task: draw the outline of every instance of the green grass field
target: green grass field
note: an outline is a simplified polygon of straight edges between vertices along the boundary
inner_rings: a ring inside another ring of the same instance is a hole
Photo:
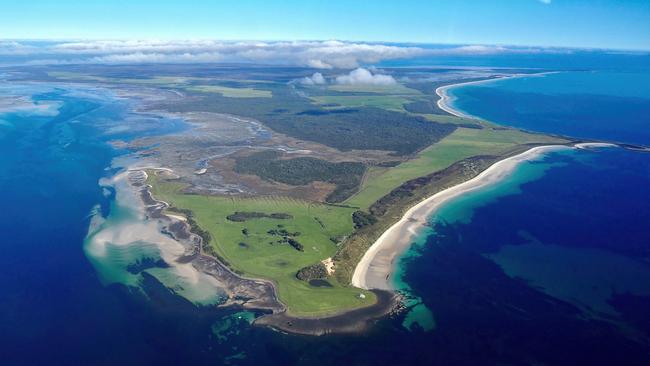
[[[400,84],[388,85],[331,85],[326,88],[339,94],[332,95],[323,95],[309,97],[316,105],[325,105],[327,109],[336,108],[374,107],[394,111],[405,112],[403,105],[419,99],[424,96],[420,91],[406,87]],[[340,107],[331,107],[330,104],[336,104]],[[339,93],[349,93],[349,95],[342,95]],[[360,95],[357,93],[363,93],[366,95]]]
[[[375,107],[400,112],[404,112],[403,104],[411,102],[410,98],[399,95],[362,95],[364,96],[355,95],[345,96],[337,95],[331,96],[319,96],[309,97],[313,102],[319,105],[325,105],[327,109],[336,108]],[[337,107],[331,107],[330,104],[337,104]]]
[[[209,93],[218,93],[225,97],[236,98],[272,98],[272,92],[267,90],[263,90],[246,87],[238,88],[215,85],[192,85],[191,83],[196,81],[209,82],[214,80],[204,78],[190,77],[166,76],[157,76],[145,78],[119,78],[105,77],[73,72],[48,72],[49,76],[62,80],[79,81],[93,81],[109,83],[118,83],[155,86],[159,87],[176,88],[184,89],[189,91]],[[219,79],[219,81],[228,81]]]
[[[189,91],[194,91],[208,93],[218,93],[225,97],[236,98],[272,98],[272,92],[267,90],[262,90],[251,88],[234,88],[222,86],[212,85],[198,85],[184,88]]]
[[[357,84],[334,84],[327,87],[330,90],[340,92],[363,93],[374,93],[396,95],[422,95],[422,93],[415,89],[409,88],[401,84],[383,85]]]
[[[150,174],[153,196],[169,203],[174,207],[191,210],[198,225],[212,234],[212,244],[219,254],[235,269],[241,271],[248,277],[269,279],[276,283],[280,300],[287,305],[291,314],[303,316],[314,316],[334,313],[343,310],[372,304],[376,300],[373,293],[340,285],[331,277],[332,287],[313,287],[295,277],[296,272],[301,268],[333,256],[338,246],[329,238],[349,235],[353,229],[351,217],[353,209],[319,204],[288,198],[257,197],[253,198],[236,198],[179,194],[180,184],[162,181]],[[291,215],[292,219],[257,218],[242,222],[229,221],[225,218],[237,211],[243,212],[284,213]],[[268,234],[269,230],[278,229],[278,225],[290,232],[301,232],[296,238],[304,247],[304,251],[300,252],[287,244],[268,243],[277,241],[279,237]],[[364,293],[365,299],[359,297],[359,293]],[[245,228],[249,235],[242,233]]]
[[[365,209],[376,201],[404,182],[408,180],[423,176],[445,168],[457,161],[473,156],[487,154],[498,154],[519,144],[536,142],[541,143],[561,142],[561,140],[547,136],[527,133],[512,129],[503,130],[458,128],[456,131],[439,142],[425,149],[415,158],[392,168],[373,167],[368,172],[359,192],[344,202],[347,204]]]
[[[110,83],[123,83],[130,84],[151,85],[165,87],[177,86],[185,83],[191,80],[197,80],[194,78],[190,78],[171,76],[159,76],[148,78],[119,78],[96,76],[95,75],[72,72],[48,72],[47,74],[52,77],[63,80],[80,81],[94,81]]]

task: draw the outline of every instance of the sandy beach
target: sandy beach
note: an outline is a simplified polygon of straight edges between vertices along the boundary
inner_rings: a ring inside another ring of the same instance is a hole
[[[593,142],[589,143],[579,143],[574,145],[576,148],[581,149],[592,149],[601,148],[614,147],[618,147],[618,145],[611,143],[606,143]]]
[[[506,76],[498,78],[467,82],[453,84],[440,87],[436,88],[436,93],[440,98],[437,102],[438,107],[446,112],[458,117],[465,118],[476,118],[476,117],[455,109],[451,107],[451,104],[455,98],[448,94],[449,89],[464,85],[478,84],[499,80],[505,78],[509,78]]]
[[[147,175],[145,170],[125,169],[110,178],[103,178],[100,182],[101,186],[114,188],[115,194],[115,202],[108,216],[103,217],[100,210],[94,210],[93,224],[90,229],[84,248],[86,254],[100,275],[101,281],[106,284],[119,283],[135,287],[139,286],[139,274],[130,272],[124,263],[132,263],[145,257],[161,258],[167,267],[148,268],[148,273],[170,288],[174,288],[177,293],[192,302],[199,304],[213,304],[219,302],[224,293],[222,283],[216,278],[198,269],[193,263],[181,260],[191,254],[191,248],[162,231],[172,221],[164,221],[150,215],[148,204],[142,200],[141,191],[144,187],[142,183],[146,181]],[[171,172],[165,168],[148,168],[161,170]],[[177,216],[172,219],[180,220],[186,218]]]
[[[502,160],[494,164],[474,178],[440,192],[424,200],[407,211],[401,219],[380,236],[378,240],[370,247],[356,267],[352,279],[352,285],[360,288],[393,290],[390,277],[394,270],[395,260],[398,256],[410,247],[413,238],[424,226],[428,222],[428,218],[445,203],[464,194],[498,182],[510,175],[521,162],[533,160],[548,152],[572,148],[564,145],[546,145],[532,148],[520,154]]]

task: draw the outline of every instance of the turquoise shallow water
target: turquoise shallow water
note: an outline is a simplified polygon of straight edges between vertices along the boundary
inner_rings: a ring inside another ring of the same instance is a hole
[[[110,168],[112,159],[125,152],[113,148],[109,142],[115,139],[127,140],[148,135],[178,132],[185,128],[182,121],[133,113],[133,102],[115,97],[109,90],[89,87],[2,84],[1,95],[21,96],[27,98],[21,107],[0,112],[0,214],[1,247],[0,266],[0,357],[3,365],[150,364],[179,364],[181,359],[190,361],[198,346],[205,350],[210,344],[210,325],[237,310],[206,310],[196,304],[213,302],[214,293],[205,291],[198,297],[195,288],[180,281],[169,270],[159,269],[152,274],[134,275],[125,270],[127,266],[144,257],[155,257],[161,253],[157,246],[146,242],[130,247],[108,245],[108,256],[100,258],[85,254],[84,243],[92,218],[107,217],[107,221],[95,220],[98,229],[116,224],[138,222],[138,216],[129,205],[115,200],[115,190],[102,188],[98,182],[117,173]],[[218,353],[226,357],[233,353],[231,345],[219,349]],[[200,346],[193,335],[198,332],[205,334]]]

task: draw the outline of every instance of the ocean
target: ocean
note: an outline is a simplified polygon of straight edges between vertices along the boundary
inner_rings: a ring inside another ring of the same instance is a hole
[[[644,309],[650,308],[650,233],[645,225],[650,221],[650,153],[629,150],[619,147],[598,147],[549,153],[538,159],[521,164],[506,180],[450,201],[429,219],[431,225],[416,238],[411,249],[400,258],[394,284],[412,298],[413,309],[405,319],[405,326],[421,325],[435,333],[454,325],[459,331],[493,338],[500,344],[516,344],[521,350],[548,346],[551,364],[586,363],[585,354],[601,354],[590,360],[594,364],[609,364],[605,360],[626,364],[642,364],[650,359],[650,317]],[[569,71],[533,76],[502,79],[484,83],[463,85],[448,90],[452,107],[468,115],[524,130],[629,144],[650,145],[647,128],[650,124],[650,73],[600,70],[596,71]],[[624,343],[636,344],[640,353],[630,356]]]
[[[650,189],[650,154],[629,151],[619,148],[600,148],[592,150],[567,149],[521,164],[507,179],[449,202],[430,218],[431,227],[420,234],[411,248],[400,260],[396,286],[416,298],[414,311],[406,320],[410,323],[434,324],[430,333],[464,334],[471,339],[463,341],[480,348],[505,347],[520,357],[536,355],[538,361],[557,364],[642,364],[648,360],[649,317],[646,311],[650,305],[650,233],[645,226],[650,218]]]
[[[217,308],[165,285],[164,273],[143,274],[136,287],[115,279],[112,267],[103,272],[88,251],[87,237],[93,211],[119,223],[122,215],[114,193],[99,182],[115,174],[110,164],[126,152],[108,142],[181,131],[186,127],[182,121],[135,113],[134,104],[104,89],[87,87],[1,84],[0,93],[29,96],[36,102],[0,113],[0,225],[3,235],[0,245],[0,358],[2,365],[71,365],[94,364],[148,365],[209,364],[257,365],[326,364],[392,365],[411,364],[647,364],[650,359],[650,320],[646,311],[650,306],[650,232],[645,225],[650,217],[650,154],[615,148],[561,151],[521,165],[506,181],[451,201],[431,218],[431,226],[417,238],[412,248],[401,259],[395,281],[409,299],[409,311],[379,321],[367,335],[311,337],[289,335],[249,325],[256,313],[234,308]],[[617,121],[626,133],[614,140],[632,143],[645,132],[631,111],[640,94],[617,91],[616,110],[631,113]],[[602,85],[603,98],[580,97],[577,107],[562,109],[563,119],[579,121],[585,137],[608,139],[590,129],[585,109],[600,107],[609,89]],[[555,93],[549,92],[535,98],[521,97],[526,105],[512,109],[509,119],[496,117],[495,122],[513,125],[530,117],[529,110],[540,110]],[[504,94],[500,84],[525,82],[523,78],[499,81],[482,92],[489,101],[506,105],[527,91],[511,85]],[[540,88],[557,88],[558,80],[550,76],[534,79]],[[488,120],[495,117],[466,103],[461,109]],[[564,101],[590,93],[577,87],[560,95]],[[546,124],[543,112],[536,122],[523,128],[542,131]],[[458,104],[467,102],[459,95]]]
[[[507,78],[484,83],[468,85],[449,89],[448,93],[452,98],[454,107],[470,115],[476,116],[500,124],[533,131],[564,135],[573,137],[635,144],[650,145],[650,91],[650,72],[632,72],[600,70],[598,71],[569,71],[518,78]]]

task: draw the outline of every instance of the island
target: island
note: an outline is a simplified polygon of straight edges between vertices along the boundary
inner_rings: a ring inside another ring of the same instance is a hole
[[[314,335],[364,331],[376,319],[400,310],[404,305],[392,284],[393,267],[400,254],[410,245],[411,236],[440,204],[467,191],[495,181],[508,174],[517,163],[552,149],[567,148],[578,141],[500,126],[453,110],[444,92],[452,85],[530,73],[524,70],[487,70],[480,76],[457,73],[432,82],[442,71],[428,68],[333,70],[321,72],[303,68],[235,67],[180,65],[155,68],[120,66],[82,65],[62,71],[55,66],[35,66],[39,73],[24,75],[25,79],[106,88],[117,95],[138,101],[136,112],[179,122],[179,127],[170,132],[134,138],[115,138],[113,145],[128,157],[114,164],[120,171],[105,187],[126,196],[125,190],[133,193],[143,220],[151,221],[165,238],[178,244],[182,250],[169,250],[158,258],[141,258],[127,266],[132,275],[147,274],[152,268],[175,267],[208,275],[224,296],[217,306],[238,306],[264,312],[253,323],[288,332]],[[370,75],[368,81],[349,81],[357,74]]]

